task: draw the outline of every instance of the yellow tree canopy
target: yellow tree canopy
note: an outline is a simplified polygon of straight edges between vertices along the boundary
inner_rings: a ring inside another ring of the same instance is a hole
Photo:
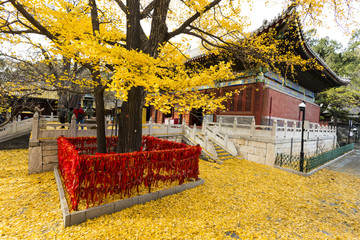
[[[75,0],[10,0],[2,2],[0,10],[1,41],[17,45],[28,43],[40,42],[52,58],[42,60],[48,63],[60,56],[72,59],[94,72],[102,73],[90,81],[83,79],[75,81],[80,85],[108,88],[116,92],[116,96],[127,102],[129,90],[134,87],[143,87],[146,93],[146,101],[165,112],[176,103],[184,112],[194,106],[203,107],[208,110],[214,110],[221,105],[222,100],[193,90],[202,85],[213,85],[218,80],[232,78],[231,63],[218,62],[209,68],[200,66],[190,69],[183,64],[188,58],[185,53],[191,39],[201,38],[203,49],[217,53],[223,49],[241,51],[245,61],[266,65],[274,65],[279,62],[295,65],[309,66],[310,65],[289,52],[278,48],[280,40],[274,39],[270,40],[271,34],[256,37],[245,30],[250,24],[247,14],[242,11],[246,4],[256,15],[256,9],[252,9],[253,1],[209,0],[133,0],[141,6],[135,17],[138,21],[133,21],[130,7],[120,0],[91,0],[87,1]],[[355,23],[350,14],[356,14],[356,1],[346,0],[332,1],[298,0],[296,1],[284,1],[284,8],[290,4],[297,4],[298,14],[319,24],[323,24],[323,18],[329,11],[334,12],[337,20],[347,26]],[[135,48],[129,48],[129,29],[136,28],[132,24],[141,23],[137,26],[139,38]],[[54,82],[50,73],[48,83],[60,85],[71,78],[64,78],[59,82]]]

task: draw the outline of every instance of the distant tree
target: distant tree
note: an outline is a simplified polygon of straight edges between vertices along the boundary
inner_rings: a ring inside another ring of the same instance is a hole
[[[317,103],[322,104],[322,115],[345,120],[349,118],[349,111],[353,108],[360,108],[360,37],[360,30],[355,31],[350,40],[347,47],[345,48],[338,42],[327,37],[319,39],[315,38],[314,35],[315,31],[311,30],[306,35],[313,49],[326,63],[333,71],[341,77],[344,77],[352,81],[349,85],[337,88],[328,89],[324,91],[317,96]]]
[[[15,55],[2,54],[1,75],[0,87],[2,91],[0,103],[3,112],[7,112],[6,116],[8,117],[3,124],[10,122],[24,111],[33,110],[35,102],[31,100],[37,96],[41,95],[45,92],[56,92],[59,97],[58,105],[60,106],[63,104],[69,107],[75,107],[77,102],[81,99],[81,95],[87,93],[91,93],[92,88],[85,85],[80,85],[75,82],[84,82],[84,79],[90,78],[86,68],[80,66],[71,59],[54,57],[40,45],[31,44],[32,48],[36,50],[28,59],[22,59]]]

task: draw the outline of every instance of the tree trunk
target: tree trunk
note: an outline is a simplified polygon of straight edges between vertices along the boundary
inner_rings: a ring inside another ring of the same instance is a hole
[[[139,50],[141,46],[140,29],[140,0],[127,0],[127,6],[128,10],[127,15],[127,29],[126,42],[126,46],[127,50],[130,50],[135,49]]]
[[[142,128],[142,110],[144,103],[145,93],[143,87],[132,87],[128,93],[128,100],[122,104],[121,111],[119,119],[119,126],[117,147],[116,151],[119,153],[131,152],[139,150],[141,146]],[[127,27],[126,48],[129,50],[135,49],[136,50],[140,50],[141,46],[140,31],[140,0],[127,0],[127,6],[128,10],[127,17]]]
[[[141,30],[140,21],[141,17],[140,12],[140,0],[127,0],[127,24],[126,47],[129,50],[133,50],[142,51],[148,54],[152,57],[157,58],[158,48],[160,43],[164,42],[167,33],[166,20],[170,0],[154,0],[154,6],[153,17],[150,36],[148,41],[143,47],[141,44]],[[145,96],[146,94],[143,87],[133,87],[128,94],[128,101],[123,103],[121,110],[119,121],[119,127],[117,147],[117,152],[121,153],[124,152],[130,152],[137,151],[141,148],[142,126],[142,110],[145,103]]]
[[[91,68],[92,74],[92,78],[93,82],[97,82],[99,84],[95,88],[95,94],[96,112],[97,134],[97,153],[106,153],[106,149],[105,118],[104,95],[105,88],[101,84],[101,79],[100,72],[93,67]],[[91,15],[93,32],[94,36],[100,31],[100,25],[99,21],[97,5],[95,0],[89,0],[89,5],[91,8]],[[99,63],[96,63],[95,66],[99,66]]]
[[[95,88],[95,93],[96,113],[97,134],[97,152],[100,153],[106,153],[106,147],[105,120],[104,96],[104,89],[102,86],[98,86],[96,87]]]
[[[119,126],[117,146],[116,152],[121,153],[139,151],[141,146],[142,128],[142,110],[144,105],[144,101],[145,93],[143,87],[133,87],[128,94],[128,101],[123,103],[119,119]]]

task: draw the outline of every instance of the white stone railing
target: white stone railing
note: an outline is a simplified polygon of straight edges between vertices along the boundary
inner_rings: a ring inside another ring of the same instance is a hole
[[[305,128],[304,137],[304,139],[314,139],[318,138],[322,139],[325,138],[329,138],[333,139],[336,135],[336,128],[331,126],[321,126],[318,124],[312,124],[310,128]],[[301,139],[301,128],[297,128],[295,124],[293,127],[287,127],[287,122],[285,121],[283,126],[281,127],[277,126],[276,129],[276,138],[279,139]]]
[[[31,141],[35,141],[41,138],[56,138],[60,136],[73,137],[96,136],[96,123],[92,123],[76,124],[75,116],[74,115],[70,124],[68,123],[63,124],[59,123],[50,123],[46,121],[42,121],[43,117],[39,122],[39,118],[37,114],[35,114],[32,123],[32,130]],[[184,134],[184,125],[178,124],[154,124],[150,118],[150,122],[146,124],[143,124],[143,135],[165,136],[170,135],[180,135]],[[117,135],[115,125],[106,123],[105,128],[105,136]]]
[[[217,144],[229,152],[231,155],[236,156],[238,155],[236,147],[233,142],[229,139],[229,134],[224,133],[220,132],[218,128],[209,126],[209,125],[204,124],[202,130],[202,131],[205,136],[205,137],[209,137],[214,140]]]
[[[143,124],[142,133],[144,135],[151,135],[155,136],[160,135],[179,135],[184,134],[184,128],[185,124],[171,124],[170,122],[167,124],[159,124],[153,123],[153,121],[151,117],[149,121],[149,122],[145,124]]]
[[[4,138],[6,138],[12,135],[18,135],[16,134],[27,132],[31,130],[32,124],[31,125],[32,118],[21,120],[20,115],[18,119],[14,119],[12,123],[7,124],[4,126],[0,128],[0,140]]]
[[[234,123],[223,123],[221,116],[219,122],[209,122],[205,121],[203,125],[203,131],[209,131],[209,129],[215,130],[219,133],[221,133],[230,137],[235,137],[244,136],[254,138],[281,139],[301,139],[301,128],[297,127],[296,124],[292,123],[292,127],[288,127],[288,121],[284,121],[283,126],[278,126],[277,121],[278,120],[274,120],[272,126],[262,125],[255,125],[255,121],[253,118],[250,125],[248,124],[237,124],[237,118],[234,118]],[[336,128],[327,126],[325,127],[318,124],[308,124],[311,127],[305,128],[304,137],[305,139],[328,138],[333,138],[336,134]]]
[[[276,122],[275,120],[273,126],[259,125],[255,125],[255,122],[253,118],[251,124],[237,124],[237,120],[238,119],[234,118],[234,123],[223,123],[222,120],[221,116],[219,122],[204,122],[204,130],[212,129],[215,130],[216,128],[216,132],[221,133],[228,136],[228,137],[241,136],[255,137],[268,138],[274,138],[276,133],[274,130],[276,125],[275,126]]]
[[[50,115],[41,115],[41,120],[52,121],[57,121],[58,117],[57,119],[57,115],[54,115],[54,114],[52,111]]]
[[[188,126],[184,125],[184,136],[195,144],[199,144],[202,148],[212,159],[217,160],[218,158],[217,153],[214,146],[209,140],[208,136],[201,135],[201,131],[194,125],[192,129]]]

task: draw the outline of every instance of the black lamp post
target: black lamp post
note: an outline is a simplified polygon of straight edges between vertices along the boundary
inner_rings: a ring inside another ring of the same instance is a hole
[[[300,160],[300,172],[303,172],[304,164],[304,128],[305,114],[305,110],[306,106],[304,100],[303,102],[299,104],[299,109],[302,113],[302,119],[301,136],[301,143]]]
[[[354,144],[356,142],[357,138],[357,131],[358,131],[356,127],[354,125],[352,131],[353,132],[354,140]]]

